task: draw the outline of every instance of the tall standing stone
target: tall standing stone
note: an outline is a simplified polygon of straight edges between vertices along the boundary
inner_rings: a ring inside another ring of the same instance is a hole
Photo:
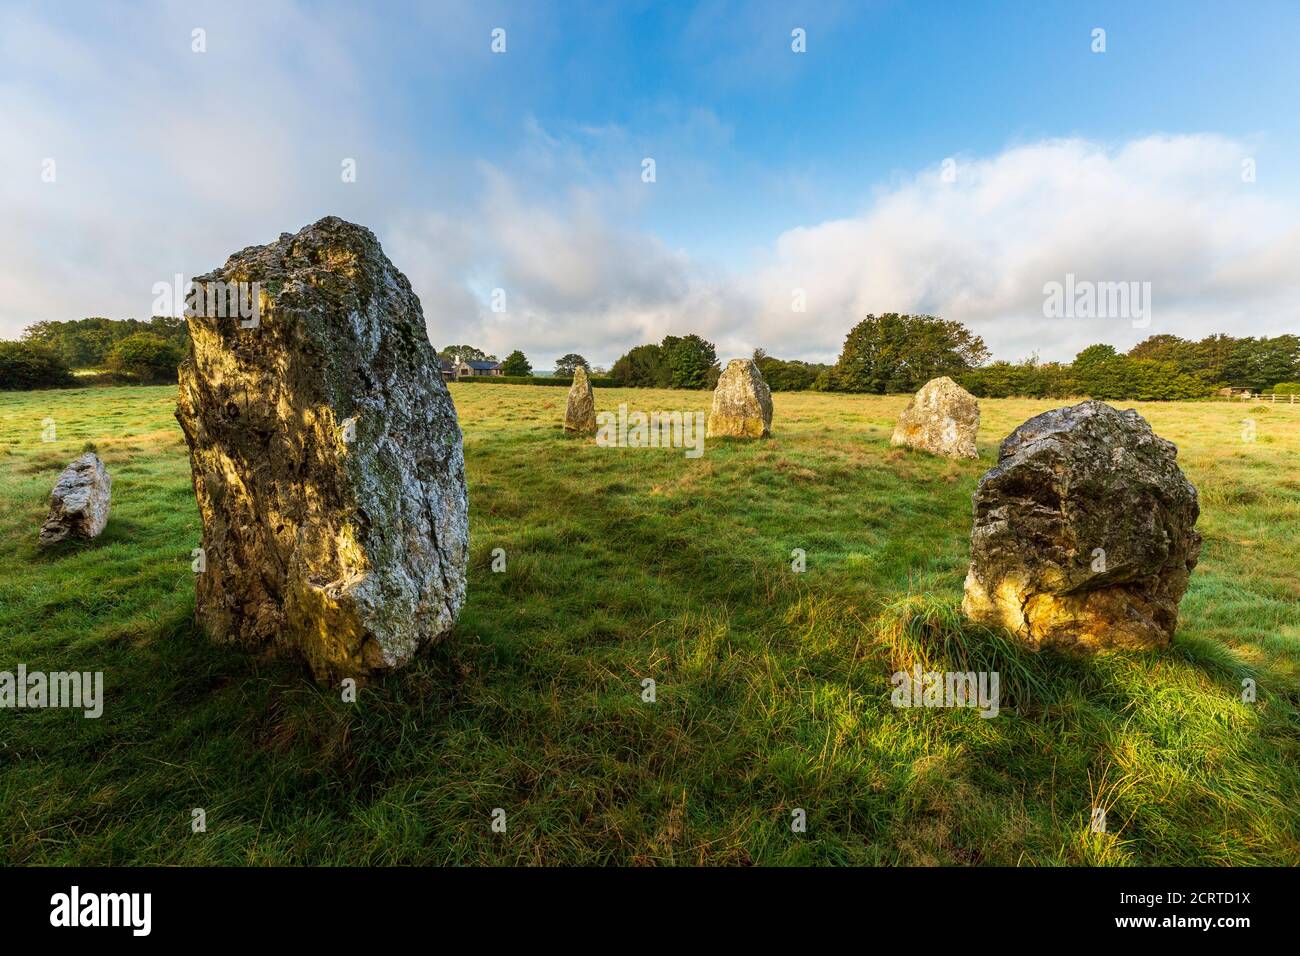
[[[581,364],[575,368],[573,382],[568,394],[564,427],[566,431],[581,434],[591,434],[596,432],[597,428],[594,398],[587,370]]]
[[[962,612],[979,623],[1011,630],[1032,645],[1088,652],[1104,648],[1132,649],[1168,644],[1176,628],[1178,607],[1198,558],[1202,537],[1193,529],[1199,513],[1197,492],[1176,464],[1176,446],[1154,434],[1148,423],[1132,409],[1122,412],[1095,400],[1037,415],[1014,430],[1001,444],[998,464],[983,476],[975,493],[970,565]]]
[[[707,437],[726,437],[759,438],[770,436],[773,407],[769,388],[755,362],[748,359],[732,359],[722,372],[716,385],[706,431]]]
[[[976,442],[980,418],[979,406],[976,398],[947,376],[931,380],[917,392],[899,418],[891,439],[891,445],[913,447],[944,457],[963,459],[978,458]]]
[[[224,283],[256,283],[256,323],[204,315],[188,318],[191,346],[179,373],[178,418],[190,449],[193,482],[203,525],[204,570],[196,576],[196,618],[213,639],[253,650],[299,654],[322,682],[383,672],[407,662],[421,645],[446,633],[454,624],[465,597],[468,524],[462,438],[453,404],[428,339],[420,301],[368,229],[329,216],[295,234],[233,254],[224,267],[194,281],[210,291]]]
[[[69,538],[88,540],[97,537],[106,525],[109,516],[112,480],[101,459],[94,452],[88,452],[72,462],[60,475],[52,490],[48,515],[39,533],[38,542],[41,546],[51,546]]]

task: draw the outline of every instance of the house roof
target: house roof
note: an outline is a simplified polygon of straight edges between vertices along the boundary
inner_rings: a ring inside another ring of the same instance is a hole
[[[492,361],[468,361],[464,364],[475,370],[490,370],[498,368],[501,363]]]

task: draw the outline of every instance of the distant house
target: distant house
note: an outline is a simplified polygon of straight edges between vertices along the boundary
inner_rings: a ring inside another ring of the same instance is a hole
[[[462,361],[459,366],[458,372],[461,377],[468,376],[497,376],[502,375],[501,363],[493,361]]]
[[[439,359],[443,380],[453,380],[465,377],[499,376],[504,374],[500,362],[472,360],[468,361],[457,358],[451,361],[440,356]]]

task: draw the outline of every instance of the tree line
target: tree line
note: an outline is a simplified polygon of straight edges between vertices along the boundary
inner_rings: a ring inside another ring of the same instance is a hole
[[[99,317],[65,321],[42,321],[26,327],[19,342],[0,342],[0,388],[35,388],[58,387],[74,384],[73,370],[92,370],[101,374],[101,380],[148,383],[175,380],[177,367],[185,352],[188,335],[185,319],[177,317],[156,316],[148,320],[116,320]]]
[[[1265,392],[1278,388],[1287,393],[1300,388],[1300,336],[1236,337],[1218,333],[1194,342],[1171,334],[1153,335],[1123,354],[1105,343],[1087,347],[1071,363],[1041,362],[1035,357],[1018,362],[991,361],[985,342],[959,322],[925,315],[887,313],[867,316],[849,331],[837,361],[832,365],[778,359],[759,349],[752,355],[773,391],[811,390],[883,394],[914,392],[934,377],[950,376],[979,397],[1065,398],[1086,395],[1099,399],[1170,400],[1204,398],[1226,387]],[[634,348],[615,362],[609,375],[623,386],[670,388],[712,388],[719,372],[714,345],[692,334]]]
[[[1042,363],[1033,358],[1016,363],[997,361],[953,376],[971,392],[982,397],[1065,397],[1085,395],[1100,399],[1169,400],[1204,398],[1226,388],[1247,389],[1257,394],[1275,391],[1284,394],[1295,392],[1300,381],[1300,336],[1287,334],[1273,337],[1234,337],[1218,333],[1195,342],[1163,333],[1140,342],[1126,353],[1119,353],[1112,345],[1098,344],[1083,349],[1071,363]]]
[[[984,341],[959,322],[926,315],[889,313],[867,316],[849,331],[837,361],[831,365],[775,358],[759,348],[752,355],[773,391],[809,390],[884,394],[915,391],[932,378],[947,375],[979,397],[1065,398],[1086,395],[1099,399],[1168,400],[1204,398],[1225,387],[1287,393],[1300,389],[1300,336],[1244,337],[1217,334],[1195,341],[1168,334],[1152,335],[1123,354],[1105,343],[1086,347],[1070,362],[992,361]],[[0,389],[62,387],[76,383],[71,370],[93,369],[114,381],[147,382],[172,381],[188,340],[184,319],[155,316],[147,321],[98,318],[39,322],[26,328],[19,342],[0,342]],[[608,370],[609,381],[623,387],[713,389],[721,372],[715,344],[698,335],[687,334],[633,347]],[[521,350],[513,350],[501,364],[504,376],[523,379],[533,376],[533,367]],[[575,352],[555,361],[555,376],[570,379],[579,365],[596,375],[606,374]],[[497,361],[496,357],[470,345],[451,345],[437,351],[445,359]]]

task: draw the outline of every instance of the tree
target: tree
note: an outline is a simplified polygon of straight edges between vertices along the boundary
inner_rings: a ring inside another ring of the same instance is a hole
[[[1078,371],[1101,367],[1120,358],[1115,347],[1107,344],[1097,344],[1088,347],[1077,354],[1073,364],[1074,368]]]
[[[931,379],[940,376],[957,376],[983,363],[989,354],[984,342],[958,322],[928,316],[887,313],[880,316],[869,315],[849,332],[841,355],[829,375],[829,384],[834,390],[877,393],[914,391]]]
[[[1171,334],[1161,334],[1151,336],[1134,346],[1127,354],[1130,359],[1144,359],[1173,362],[1184,372],[1191,373],[1198,368],[1196,343],[1181,338]]]
[[[1176,362],[1134,357],[1119,354],[1111,345],[1099,344],[1087,347],[1077,355],[1072,367],[1072,375],[1080,391],[1095,399],[1172,400],[1202,397],[1211,389],[1202,379],[1182,372]]]
[[[682,337],[666,336],[660,346],[663,362],[667,372],[667,386],[674,388],[701,389],[716,383],[719,372],[715,346],[698,335],[690,334]]]
[[[0,390],[23,390],[68,387],[75,385],[76,381],[58,352],[46,345],[28,341],[0,341]]]
[[[1171,335],[1153,336],[1135,346],[1128,354],[1129,358],[1172,362],[1181,373],[1195,376],[1207,385],[1228,385],[1262,391],[1300,374],[1300,335],[1283,335],[1271,338],[1237,338],[1224,334],[1215,334],[1193,343]]]
[[[181,352],[174,343],[152,333],[137,333],[116,343],[108,354],[106,364],[110,370],[141,382],[158,382],[176,378],[177,370],[181,357]]]
[[[660,344],[647,344],[634,347],[614,363],[609,374],[620,385],[628,387],[689,388],[696,389],[711,388],[716,384],[720,371],[714,344],[695,334],[683,336],[666,336]]]
[[[555,364],[555,377],[563,377],[572,378],[578,366],[589,370],[590,366],[586,359],[577,353],[569,353],[558,359]]]
[[[754,350],[753,358],[771,391],[798,391],[812,389],[818,377],[828,366],[794,360],[786,361],[769,356],[762,348]]]
[[[504,375],[513,376],[528,376],[532,374],[532,367],[521,350],[515,350],[506,357],[502,365],[502,371]]]
[[[1072,366],[1075,378],[1082,392],[1094,399],[1121,399],[1127,397],[1130,386],[1126,356],[1120,356],[1113,346],[1105,344],[1097,344],[1088,347],[1077,354]]]
[[[1293,335],[1283,335],[1273,338],[1257,338],[1250,337],[1236,340],[1223,371],[1225,379],[1229,384],[1249,387],[1258,392],[1267,390],[1277,383],[1290,380],[1300,373],[1300,337]]]
[[[1130,359],[1125,357],[1121,359],[1125,366],[1124,398],[1148,401],[1178,400],[1206,397],[1212,388],[1197,377],[1184,374],[1175,362],[1144,359]]]
[[[46,346],[56,351],[70,369],[97,369],[105,367],[107,357],[114,344],[132,335],[148,332],[173,343],[181,352],[187,347],[188,331],[185,320],[177,317],[155,316],[146,322],[133,319],[119,320],[96,317],[66,321],[42,321],[26,327],[21,338],[25,341]]]
[[[438,352],[439,356],[449,361],[454,361],[458,358],[463,361],[497,361],[496,356],[490,355],[475,347],[467,345],[450,345]]]
[[[1216,334],[1208,336],[1196,343],[1195,359],[1197,371],[1209,382],[1237,385],[1245,384],[1227,381],[1227,367],[1235,350],[1237,340],[1225,334]]]
[[[978,397],[1004,397],[1063,398],[1079,394],[1071,366],[1053,362],[1040,363],[1035,355],[1018,363],[1003,361],[993,362],[959,376],[958,382]]]
[[[657,387],[666,383],[667,375],[664,365],[662,348],[655,344],[647,344],[634,347],[616,361],[610,371],[610,376],[620,385],[626,387]]]

